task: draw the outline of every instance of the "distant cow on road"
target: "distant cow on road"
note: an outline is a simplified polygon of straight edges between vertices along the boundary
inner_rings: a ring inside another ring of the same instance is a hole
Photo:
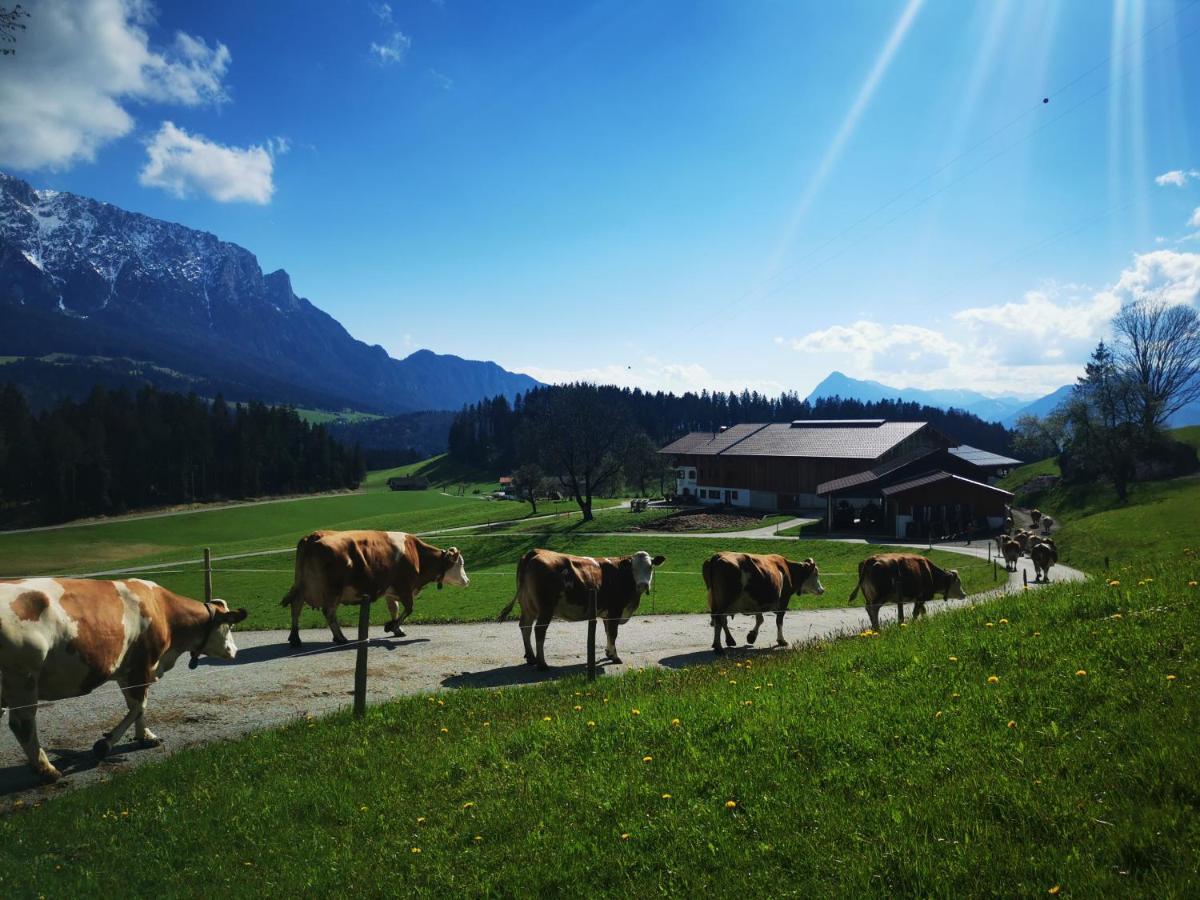
[[[766,555],[732,552],[717,552],[704,562],[702,569],[714,633],[713,652],[722,654],[721,635],[722,629],[729,647],[737,645],[728,627],[728,617],[738,613],[755,615],[755,625],[747,635],[747,643],[755,644],[765,613],[775,613],[777,622],[777,646],[788,646],[782,631],[784,615],[793,594],[824,594],[817,566],[811,557],[799,562],[793,562],[778,554]]]
[[[1017,570],[1018,566],[1018,562],[1021,554],[1021,546],[1018,541],[1009,539],[1004,541],[1002,551],[1006,564],[1006,571],[1012,572]]]
[[[299,613],[305,604],[323,612],[336,644],[348,643],[336,618],[337,605],[370,602],[384,595],[392,618],[383,628],[399,637],[406,635],[400,625],[411,614],[415,598],[422,589],[434,582],[440,590],[444,582],[463,587],[470,585],[462,554],[454,547],[444,551],[404,532],[368,531],[316,531],[301,539],[296,550],[294,584],[281,602],[282,606],[291,606],[291,630],[288,641],[294,648],[303,645],[299,635]],[[398,614],[401,603],[405,609],[403,615]]]
[[[924,613],[924,604],[940,592],[944,599],[961,599],[965,597],[957,569],[943,570],[924,557],[913,554],[885,553],[866,558],[859,565],[859,580],[849,599],[853,602],[859,591],[863,592],[869,617],[873,628],[879,629],[879,610],[886,602],[893,601],[897,604],[899,622],[904,622],[903,605],[904,601],[913,601],[913,619]]]
[[[1049,570],[1058,560],[1056,543],[1050,538],[1037,538],[1031,544],[1029,553],[1035,569],[1035,581],[1049,581]]]
[[[619,626],[626,623],[638,608],[641,596],[651,589],[654,568],[666,561],[662,555],[652,557],[645,550],[619,558],[598,558],[574,556],[543,549],[527,551],[518,564],[515,596],[497,617],[503,622],[518,602],[521,610],[519,624],[526,662],[547,671],[544,653],[545,637],[550,621],[556,616],[567,621],[584,621],[589,619],[590,601],[594,597],[596,618],[603,619],[607,638],[606,657],[616,663],[621,663],[615,647]],[[531,631],[536,631],[536,655],[531,642]]]
[[[231,626],[247,617],[244,609],[230,611],[222,599],[203,604],[144,580],[101,581],[81,579],[34,578],[0,582],[0,701],[9,711],[11,728],[36,774],[51,782],[62,775],[50,762],[39,742],[36,724],[37,703],[85,695],[111,679],[118,682],[129,710],[125,717],[93,747],[96,757],[104,758],[133,724],[136,738],[145,747],[161,743],[145,724],[148,686],[172,668],[181,655],[191,654],[193,666],[201,654],[231,660],[238,651],[230,634]]]

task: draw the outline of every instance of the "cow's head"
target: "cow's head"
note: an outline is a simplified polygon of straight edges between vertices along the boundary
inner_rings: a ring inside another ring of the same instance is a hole
[[[665,561],[665,557],[661,555],[651,557],[646,551],[639,551],[628,558],[636,591],[638,595],[649,592],[653,577],[653,568],[659,566]]]
[[[946,572],[947,581],[944,596],[945,599],[964,599],[966,595],[957,569],[951,569]]]
[[[799,563],[788,563],[796,594],[810,594],[821,595],[826,591],[820,581],[818,568],[813,558],[807,558]]]
[[[207,625],[203,644],[199,649],[197,655],[206,655],[222,659],[231,660],[236,656],[237,650],[231,632],[233,625],[244,620],[248,616],[245,609],[230,610],[224,600],[216,599],[211,602],[212,615]]]
[[[443,581],[455,586],[468,587],[470,580],[465,570],[465,561],[461,552],[455,546],[443,551],[441,561],[442,573],[437,582],[438,589],[442,587]]]

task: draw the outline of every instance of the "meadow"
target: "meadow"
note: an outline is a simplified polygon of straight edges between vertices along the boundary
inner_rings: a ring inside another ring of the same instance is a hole
[[[6,896],[263,894],[591,895],[1046,896],[1189,896],[1200,876],[1200,664],[1195,573],[1178,566],[1145,568],[1118,587],[1097,579],[1011,595],[908,626],[782,653],[736,652],[721,663],[680,670],[646,670],[589,684],[576,676],[534,687],[437,693],[373,707],[361,722],[341,714],[175,755],[0,821],[0,893]]]

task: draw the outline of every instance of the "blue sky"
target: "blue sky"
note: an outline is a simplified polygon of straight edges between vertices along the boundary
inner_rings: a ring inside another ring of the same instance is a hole
[[[333,314],[356,336],[401,356],[418,347],[495,361],[550,381],[578,377],[658,388],[809,389],[832,368],[901,386],[962,387],[1035,396],[1072,379],[1120,302],[1148,294],[1195,304],[1200,287],[1200,36],[1200,3],[1127,0],[796,2],[442,2],[136,3],[117,0],[39,0],[0,88],[0,166],[42,187],[70,190],[216,233],[255,252],[265,270],[288,269],[297,292]]]

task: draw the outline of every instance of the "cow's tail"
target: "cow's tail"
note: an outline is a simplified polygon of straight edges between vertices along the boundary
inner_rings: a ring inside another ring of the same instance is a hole
[[[497,622],[503,622],[507,619],[517,602],[520,596],[522,582],[527,561],[534,551],[528,551],[518,562],[516,576],[516,590],[512,599],[500,612],[497,618]]]
[[[849,597],[849,601],[854,602],[860,590],[862,589],[866,574],[866,567],[864,563],[859,563],[859,579],[855,587]]]
[[[302,538],[297,545],[294,563],[294,578],[292,586],[282,599],[280,605],[282,607],[291,607],[297,600],[302,599],[304,591],[304,571],[307,554],[308,545],[313,542],[319,540],[319,535],[314,533]]]

